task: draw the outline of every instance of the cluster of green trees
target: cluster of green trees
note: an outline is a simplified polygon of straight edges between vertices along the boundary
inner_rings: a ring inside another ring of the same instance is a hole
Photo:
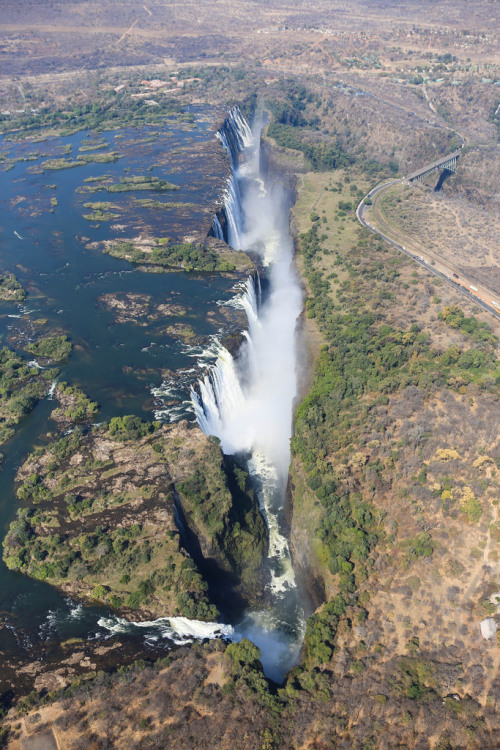
[[[68,358],[72,350],[72,345],[65,334],[56,336],[49,336],[41,338],[36,341],[29,343],[25,348],[26,351],[44,360],[55,362],[59,362]]]
[[[401,695],[414,700],[431,700],[436,697],[435,689],[435,684],[433,677],[436,671],[436,665],[432,662],[417,658],[406,657],[398,662],[397,670],[390,680],[391,690],[397,695]]]
[[[203,469],[198,468],[185,480],[177,485],[182,505],[190,524],[214,549],[214,554],[222,568],[232,572],[240,578],[250,594],[257,582],[267,544],[267,531],[252,490],[247,472],[239,466],[232,457],[223,457],[218,445],[211,443],[205,455]]]
[[[329,662],[333,654],[335,646],[335,639],[340,616],[345,614],[346,608],[346,604],[343,596],[337,595],[330,602],[326,603],[320,611],[309,618],[307,624],[303,648],[303,658],[306,665],[315,665]]]
[[[51,369],[41,371],[37,368],[32,367],[20,356],[8,348],[4,346],[0,351],[0,444],[6,442],[13,434],[13,427],[21,418],[32,410],[38,401],[47,391],[47,382],[55,377],[57,370]]]
[[[174,99],[168,99],[163,96],[158,99],[158,106],[152,107],[139,99],[130,97],[129,93],[117,94],[111,94],[107,93],[91,103],[79,104],[63,109],[56,109],[52,107],[43,107],[37,112],[27,112],[14,115],[0,114],[0,132],[15,130],[32,131],[40,128],[59,127],[61,135],[69,135],[84,129],[101,131],[126,125],[132,127],[160,122],[163,117],[181,114],[184,110],[184,106]]]
[[[64,382],[60,382],[57,386],[57,392],[64,397],[68,404],[64,409],[56,409],[52,416],[57,419],[60,418],[72,422],[80,422],[93,417],[98,412],[98,403],[90,400],[83,391]]]
[[[115,417],[110,420],[108,431],[110,436],[114,439],[123,442],[131,440],[135,441],[152,434],[161,427],[161,423],[156,421],[152,422],[144,421],[140,417],[132,415],[127,415],[122,417]]]
[[[184,499],[194,506],[196,510],[196,514],[203,524],[206,525],[211,535],[218,535],[223,533],[224,529],[224,518],[220,512],[220,499],[218,490],[226,491],[226,486],[220,487],[221,488],[210,486],[206,474],[197,468],[192,475],[178,485],[178,489],[182,495]]]
[[[270,710],[272,714],[279,714],[282,707],[281,702],[274,692],[270,690],[270,685],[263,673],[260,661],[261,653],[259,648],[253,643],[244,637],[240,642],[230,644],[227,648],[225,654],[225,661],[231,677],[230,681],[226,682],[223,689],[226,694],[230,694],[240,691],[244,693],[249,692],[262,705]]]
[[[287,124],[274,120],[267,129],[268,136],[274,139],[279,146],[302,152],[314,170],[330,170],[348,166],[354,163],[354,157],[343,149],[339,142],[328,143],[324,142],[314,143],[309,140],[307,130],[297,125]]]
[[[470,336],[479,342],[496,343],[498,339],[491,331],[487,323],[478,321],[474,316],[466,317],[462,309],[457,305],[449,305],[438,314],[438,318],[445,321],[451,328],[457,329]]]
[[[214,252],[192,243],[176,244],[165,243],[153,247],[150,252],[146,252],[136,247],[130,242],[115,243],[111,248],[102,251],[115,257],[124,258],[134,263],[170,268],[181,268],[189,272],[193,271],[212,272],[232,272],[235,268],[235,264]]]
[[[26,296],[26,292],[22,287],[13,274],[7,273],[3,274],[0,274],[0,299],[10,300],[19,302],[24,300]]]

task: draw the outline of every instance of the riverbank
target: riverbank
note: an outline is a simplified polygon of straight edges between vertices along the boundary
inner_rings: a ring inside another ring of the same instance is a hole
[[[299,230],[299,266],[307,281],[306,313],[323,337],[311,388],[297,409],[292,444],[290,537],[306,579],[316,582],[317,611],[308,622],[301,663],[289,673],[281,690],[264,680],[255,647],[245,642],[199,660],[197,676],[187,669],[200,647],[175,655],[176,672],[193,677],[188,686],[176,692],[164,718],[142,704],[136,704],[131,716],[143,711],[145,722],[137,731],[139,742],[153,736],[181,747],[187,732],[217,739],[223,707],[227,707],[223,736],[229,743],[236,725],[251,747],[306,747],[315,742],[344,747],[381,742],[415,747],[424,737],[429,747],[474,743],[492,747],[499,730],[495,707],[497,643],[478,640],[477,623],[488,614],[496,617],[495,593],[498,589],[498,559],[494,546],[499,526],[496,510],[498,446],[490,424],[498,422],[498,348],[494,336],[477,337],[478,326],[453,325],[481,315],[464,305],[423,270],[357,226],[354,208],[368,178],[362,169],[341,169],[303,174],[294,211]],[[82,732],[103,732],[92,716],[95,686],[79,699]],[[59,702],[48,722],[62,716],[55,731],[64,738],[70,709]],[[139,692],[154,675],[141,665],[129,677]],[[110,704],[124,699],[111,678],[103,693]],[[132,726],[112,725],[113,741],[120,743]],[[174,672],[164,678],[172,685]]]
[[[29,456],[17,474],[17,496],[32,504],[23,508],[11,525],[4,543],[4,559],[8,567],[52,584],[77,601],[106,604],[122,615],[137,621],[179,615],[214,621],[219,613],[207,596],[208,586],[204,578],[203,562],[210,559],[222,579],[235,578],[233,596],[249,596],[249,586],[255,587],[265,547],[264,524],[241,479],[239,493],[231,495],[220,448],[184,422],[171,426],[145,423],[135,416],[113,419],[108,426],[95,427],[88,433],[76,430],[70,435]],[[185,548],[187,529],[179,529],[177,517],[181,510],[202,554],[197,564]],[[238,519],[237,539],[232,539],[235,533],[233,516]]]

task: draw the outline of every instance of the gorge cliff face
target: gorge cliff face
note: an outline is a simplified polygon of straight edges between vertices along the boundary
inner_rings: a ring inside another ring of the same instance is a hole
[[[252,495],[247,493],[246,476],[237,466],[226,467],[220,448],[200,431],[184,422],[173,425],[148,424],[135,417],[114,418],[109,425],[95,427],[86,435],[77,429],[69,436],[35,452],[23,464],[17,475],[19,497],[30,502],[11,525],[4,544],[4,559],[9,567],[54,585],[80,599],[97,600],[134,619],[146,619],[178,614],[205,619],[214,619],[218,612],[209,599],[203,568],[204,558],[212,558],[231,579],[233,585],[245,597],[247,583],[254,580],[266,547],[265,525]],[[177,502],[181,505],[202,550],[202,557],[196,563],[179,528]]]

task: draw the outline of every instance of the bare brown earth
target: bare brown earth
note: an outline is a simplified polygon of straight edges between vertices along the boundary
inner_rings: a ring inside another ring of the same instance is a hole
[[[491,291],[489,297],[497,298],[500,294],[500,257],[498,251],[500,236],[500,213],[494,204],[480,205],[466,198],[461,191],[453,191],[450,185],[446,194],[435,193],[432,188],[409,184],[399,184],[378,199],[374,211],[368,211],[368,221],[373,214],[373,225],[381,229],[384,233],[402,243],[407,249],[431,262],[441,261],[458,277],[467,279],[467,283],[482,285]]]
[[[314,257],[314,268],[328,283],[328,295],[338,312],[358,320],[358,312],[368,304],[376,330],[386,324],[411,337],[412,324],[428,336],[438,369],[447,350],[454,356],[479,347],[491,357],[491,368],[434,379],[433,368],[422,373],[422,383],[386,393],[359,396],[364,413],[346,411],[332,429],[341,447],[318,446],[318,467],[334,474],[339,487],[368,505],[374,514],[378,541],[366,563],[366,577],[356,577],[356,598],[338,624],[330,657],[319,663],[302,662],[279,691],[254,686],[255,667],[238,676],[217,645],[177,652],[171,666],[131,670],[129,675],[105,676],[50,705],[34,706],[27,724],[13,711],[9,717],[12,749],[21,746],[16,736],[53,729],[60,747],[173,748],[344,749],[487,750],[499,746],[499,642],[480,638],[478,622],[487,615],[500,620],[494,594],[500,590],[499,546],[498,340],[476,341],[437,315],[455,305],[499,336],[498,321],[414,262],[361,233],[351,210],[339,210],[339,200],[353,203],[379,181],[377,168],[311,172],[304,156],[281,149],[286,165],[299,173],[294,221],[298,233],[310,230],[312,212],[317,212],[326,250]],[[282,101],[288,78],[315,96],[303,109],[310,142],[335,142],[364,162],[375,159],[403,175],[460,145],[459,134],[467,144],[456,176],[446,181],[440,195],[416,185],[386,210],[403,238],[456,262],[457,272],[495,285],[498,268],[498,174],[499,32],[497,3],[456,1],[387,3],[377,2],[261,3],[147,3],[143,5],[87,2],[55,5],[43,11],[36,3],[10,3],[4,11],[1,41],[8,72],[0,81],[8,122],[15,122],[16,110],[46,106],[72,107],[110,94],[119,85],[121,98],[149,93],[144,77],[168,80],[168,95],[180,102],[211,102],[225,107],[256,92],[264,99]],[[339,591],[339,578],[329,570],[329,556],[320,534],[325,512],[297,455],[292,462],[291,542],[297,569],[322,613]],[[309,343],[308,359],[313,363],[326,339],[312,317],[303,323]]]

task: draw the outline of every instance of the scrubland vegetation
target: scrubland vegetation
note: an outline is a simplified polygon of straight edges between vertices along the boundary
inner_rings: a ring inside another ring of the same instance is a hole
[[[42,371],[31,365],[23,358],[5,346],[0,352],[0,444],[5,443],[14,433],[13,427],[27,414],[32,410],[40,398],[44,396],[48,389],[50,382],[58,371],[46,370]]]
[[[108,425],[93,427],[89,433],[77,427],[67,436],[30,455],[19,471],[17,493],[23,504],[4,541],[4,559],[8,567],[63,588],[76,597],[102,601],[125,613],[134,610],[143,617],[180,614],[200,619],[215,619],[218,610],[207,598],[208,586],[204,578],[204,558],[214,560],[227,580],[243,596],[254,596],[266,543],[266,528],[247,483],[247,475],[234,463],[224,461],[219,447],[199,432],[189,431],[185,424],[167,428],[131,415],[112,418]],[[54,418],[80,422],[95,413],[97,406],[76,389],[60,383],[56,396],[68,407],[55,410]],[[175,519],[176,494],[191,532],[197,535],[203,554],[196,562],[184,548]],[[203,476],[196,466],[203,465]]]
[[[7,274],[0,274],[0,299],[9,301],[22,302],[26,297],[26,293],[13,274]]]
[[[68,38],[50,13],[57,35],[41,28],[22,41],[32,54],[20,56],[10,39],[6,52],[19,72],[44,69],[43,47],[69,67],[39,88],[26,78],[3,86],[13,111],[1,121],[11,137],[164,122],[171,117],[191,128],[186,106],[192,99],[221,105],[221,115],[238,100],[251,113],[257,91],[271,116],[267,132],[279,164],[298,173],[294,218],[298,265],[307,286],[303,327],[311,344],[312,383],[296,411],[290,482],[290,539],[296,571],[314,599],[300,662],[279,687],[264,678],[255,644],[215,642],[176,650],[161,662],[124,665],[114,673],[91,673],[58,692],[31,694],[8,719],[13,743],[25,714],[34,733],[53,726],[59,743],[74,748],[125,747],[138,750],[154,747],[276,750],[282,748],[480,750],[498,745],[498,641],[480,639],[477,623],[485,616],[498,620],[500,518],[498,514],[499,332],[495,321],[454,290],[359,226],[354,214],[359,199],[379,181],[417,167],[467,141],[457,174],[435,195],[429,185],[386,195],[384,209],[393,228],[439,254],[450,248],[465,273],[494,280],[498,149],[498,31],[491,24],[491,2],[459,3],[432,3],[395,6],[354,2],[346,14],[326,3],[288,9],[271,2],[257,15],[240,5],[227,7],[223,35],[211,5],[195,4],[203,35],[186,28],[186,6],[145,6],[140,17],[124,6],[119,9],[121,27],[96,38],[96,25],[106,7],[89,5],[85,42],[75,40],[79,53],[67,56]],[[181,546],[175,521],[173,487],[178,491],[189,527],[199,541],[202,557],[213,559],[233,586],[235,572],[249,596],[255,593],[259,562],[266,546],[263,524],[241,468],[223,459],[215,443],[191,445],[194,436],[125,416],[87,434],[79,429],[28,459],[17,478],[22,507],[7,536],[4,555],[9,566],[134,616],[173,612],[211,619],[217,614],[201,565]],[[145,268],[232,271],[234,259],[190,243],[167,243],[157,239],[145,245],[124,239],[106,249]],[[141,80],[158,76],[172,81],[174,67],[184,87],[155,97],[156,107],[131,96],[147,90]],[[88,177],[85,192],[157,189],[148,177],[118,181]],[[15,395],[14,381],[34,378],[11,353],[5,353],[5,387]],[[64,406],[74,422],[90,417],[96,406],[76,390],[77,405]],[[89,203],[88,221],[113,221],[113,204]],[[36,357],[65,349],[61,343],[38,347]],[[83,163],[81,158],[56,162],[67,166]],[[165,39],[165,25],[178,36]],[[106,70],[122,61],[129,67]],[[11,8],[7,22],[18,19]]]
[[[125,684],[136,696],[125,721],[108,721],[106,732],[111,746],[149,747],[152,742],[181,748],[202,740],[207,747],[233,747],[236,724],[227,718],[235,712],[248,748],[304,747],[313,742],[338,748],[412,746],[432,736],[435,747],[455,747],[464,736],[471,747],[492,744],[496,731],[491,647],[472,653],[468,647],[481,617],[492,609],[487,596],[497,583],[494,541],[498,536],[495,498],[499,457],[490,426],[497,418],[499,377],[497,337],[483,313],[472,312],[469,302],[357,225],[353,209],[374,176],[362,165],[303,175],[294,219],[298,234],[298,262],[307,284],[306,327],[314,326],[321,336],[311,388],[297,410],[293,442],[291,541],[297,569],[316,591],[318,609],[308,620],[301,662],[278,688],[263,677],[257,647],[244,639],[240,644],[199,646],[173,654],[171,663],[125,667],[115,675],[100,675],[45,700],[59,735],[77,741],[68,717],[76,697],[79,701],[78,730],[97,740],[104,735],[95,717],[95,700],[123,707]],[[249,536],[237,538],[216,511],[224,505],[208,471],[194,470],[177,484],[189,526],[195,530],[205,552],[224,534],[222,563],[235,570],[234,550],[251,551],[248,559],[259,560]],[[135,589],[122,598],[137,574],[127,583],[99,584],[93,574],[94,595],[111,604],[115,595],[124,608],[150,608],[159,590]],[[110,440],[156,441],[157,432],[131,417],[109,424]],[[189,587],[184,597],[177,583],[169,580],[178,610],[203,617],[203,599]],[[162,706],[144,703],[144,680],[162,697]],[[232,481],[247,493],[246,477],[235,466]],[[40,697],[33,695],[25,706],[40,705]],[[255,524],[242,506],[249,531]],[[170,697],[166,704],[162,686],[168,683]],[[190,704],[190,717],[177,713]],[[91,511],[83,502],[81,518]]]

